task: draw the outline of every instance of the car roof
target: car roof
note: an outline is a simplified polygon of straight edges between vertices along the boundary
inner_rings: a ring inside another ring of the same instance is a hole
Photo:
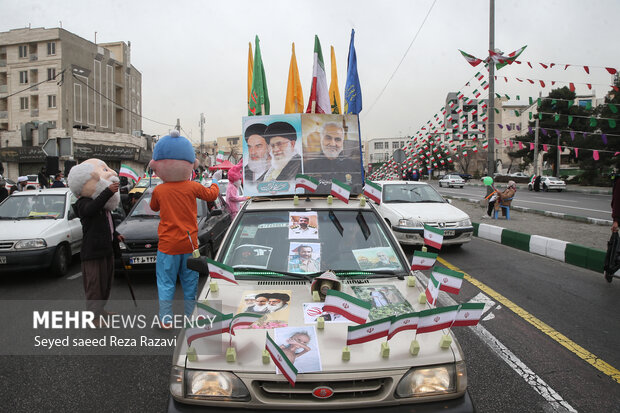
[[[407,181],[396,180],[392,181],[372,181],[382,186],[386,185],[387,184],[398,184],[417,185],[428,185],[428,183],[427,182],[413,181]]]
[[[65,194],[70,191],[70,189],[66,187],[62,188],[55,188],[41,189],[29,190],[16,192],[11,196],[25,196],[33,194]]]
[[[245,211],[266,210],[297,210],[310,208],[315,209],[321,209],[360,210],[358,209],[367,210],[371,209],[367,201],[362,207],[360,200],[355,198],[350,199],[348,204],[334,198],[331,204],[328,204],[327,196],[312,196],[298,195],[299,199],[296,206],[293,197],[288,196],[284,197],[253,197],[250,201],[246,201]],[[311,201],[306,201],[307,198]]]

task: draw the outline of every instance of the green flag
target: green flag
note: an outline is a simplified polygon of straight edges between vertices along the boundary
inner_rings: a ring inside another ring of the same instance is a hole
[[[618,113],[618,109],[614,104],[610,103],[608,105],[610,110],[615,114]]]
[[[552,99],[552,106],[556,106],[557,102],[557,100],[556,99]]]
[[[541,105],[541,98],[538,98],[537,101],[537,106],[540,107]]]
[[[609,127],[612,128],[616,128],[616,120],[612,119],[610,119],[608,120],[609,124]]]
[[[572,115],[568,115],[568,125],[570,126],[573,120],[573,116]]]
[[[270,115],[270,106],[266,81],[264,67],[262,62],[262,58],[259,45],[259,39],[256,35],[255,42],[255,56],[253,70],[253,75],[250,98],[248,112],[248,116],[257,115]]]
[[[531,97],[529,97],[529,104],[532,105],[533,103],[533,98]]]
[[[555,114],[554,118],[555,122],[559,121],[560,116],[559,114]]]
[[[591,127],[595,127],[597,124],[596,118],[592,117],[590,119],[590,125]]]
[[[532,112],[529,112],[528,114],[529,116],[530,121],[532,118]]]
[[[542,116],[543,117],[542,113],[538,113],[539,119],[540,120],[542,120]]]
[[[592,105],[591,100],[588,100],[586,103],[586,110],[590,110],[592,109]]]
[[[501,98],[501,95],[499,93],[495,93],[497,98]]]
[[[495,108],[494,109],[495,113],[499,114],[499,109]]]
[[[574,100],[569,100],[568,103],[568,108],[570,108],[573,104],[574,106]]]

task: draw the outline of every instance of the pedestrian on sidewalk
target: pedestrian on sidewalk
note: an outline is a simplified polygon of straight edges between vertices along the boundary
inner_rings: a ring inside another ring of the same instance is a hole
[[[611,206],[612,210],[612,217],[613,223],[611,229],[612,232],[618,232],[620,217],[620,174],[615,174],[613,177],[614,181],[613,185]]]
[[[497,189],[489,201],[487,209],[487,215],[491,218],[493,211],[498,211],[502,206],[506,206],[510,207],[512,199],[516,193],[517,186],[515,182],[511,180],[507,182],[507,187],[501,194]],[[505,218],[507,212],[502,208],[502,214]]]

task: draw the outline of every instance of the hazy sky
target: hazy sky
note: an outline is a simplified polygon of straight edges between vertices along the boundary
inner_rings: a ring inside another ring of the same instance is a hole
[[[364,107],[360,117],[362,138],[391,137],[413,134],[443,106],[447,92],[459,90],[481,67],[473,68],[460,56],[459,48],[479,57],[486,57],[489,43],[489,0],[437,0],[416,40],[412,42],[434,0],[278,1],[171,1],[1,0],[0,32],[22,27],[61,27],[86,39],[99,42],[131,41],[132,63],[142,74],[143,116],[172,125],[180,118],[183,132],[196,142],[200,141],[199,116],[203,111],[206,118],[205,140],[241,133],[241,118],[247,114],[247,65],[248,45],[258,34],[267,80],[272,114],[283,113],[292,42],[295,42],[297,60],[306,103],[309,96],[312,71],[314,35],[319,35],[329,80],[329,46],[335,46],[341,95],[345,85],[347,57],[351,28],[356,30],[355,44]],[[591,65],[590,76],[581,68],[557,66],[549,70],[513,65],[496,73],[510,78],[496,83],[496,92],[510,95],[537,96],[541,86],[517,82],[514,77],[577,82],[577,93],[587,93],[586,86],[578,83],[591,83],[599,98],[608,91],[611,77],[601,66],[620,67],[620,54],[617,42],[620,37],[620,0],[496,0],[495,45],[506,54],[528,44],[520,60],[545,63]],[[150,134],[165,134],[170,128],[144,119],[143,131]]]

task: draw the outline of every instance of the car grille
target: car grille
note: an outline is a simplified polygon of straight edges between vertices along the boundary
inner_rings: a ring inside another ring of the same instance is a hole
[[[360,402],[366,399],[374,399],[391,388],[392,378],[373,378],[371,379],[363,379],[336,381],[296,382],[294,389],[285,381],[253,381],[253,388],[265,401],[277,403],[282,403],[291,400],[298,402],[339,403],[350,401]],[[312,395],[314,389],[325,386],[330,387],[334,393],[329,399],[321,400]]]
[[[0,242],[0,250],[7,250],[12,248],[14,244],[14,242],[12,241],[4,241]]]
[[[451,228],[455,228],[457,227],[457,223],[455,222],[443,222],[441,223],[445,226],[440,226],[440,224],[439,222],[435,222],[429,221],[430,222],[425,222],[426,225],[437,228],[442,229]]]
[[[133,252],[139,252],[137,251],[148,252],[156,252],[158,244],[157,241],[138,241],[134,242],[126,242],[127,247]],[[149,247],[146,246],[149,245]]]

